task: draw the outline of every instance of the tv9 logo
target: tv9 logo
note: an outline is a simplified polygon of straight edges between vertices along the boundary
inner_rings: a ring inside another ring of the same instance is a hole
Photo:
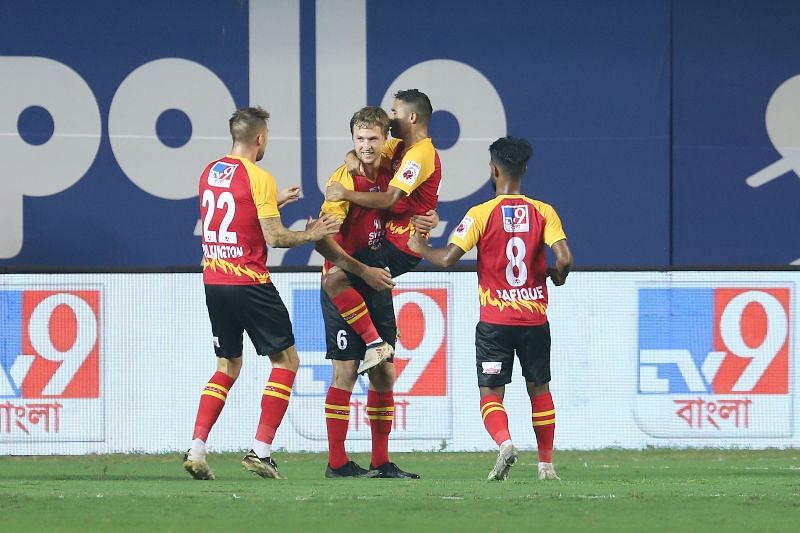
[[[639,290],[639,394],[682,394],[686,393],[784,395],[789,393],[789,367],[792,332],[791,291],[788,287],[718,288],[643,288]]]
[[[405,394],[415,396],[445,396],[447,392],[447,329],[447,289],[419,289],[395,290],[393,299],[397,317],[398,337],[396,354],[394,359],[397,376],[394,390],[396,394]]]
[[[502,205],[502,212],[504,230],[509,233],[521,232],[525,232],[529,231],[529,214],[528,205]]]
[[[24,290],[0,290],[0,315],[4,318],[0,329],[0,398],[98,398],[100,394],[100,333],[101,329],[100,292],[96,290],[82,291]]]

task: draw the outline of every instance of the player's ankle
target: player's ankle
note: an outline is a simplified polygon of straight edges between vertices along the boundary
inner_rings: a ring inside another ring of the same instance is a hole
[[[207,452],[206,447],[206,443],[201,439],[192,439],[191,445],[188,456],[192,460],[201,461],[205,460],[206,454]]]

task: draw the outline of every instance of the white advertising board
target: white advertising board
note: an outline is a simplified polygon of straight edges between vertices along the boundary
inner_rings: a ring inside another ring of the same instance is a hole
[[[796,405],[798,390],[795,338],[798,272],[576,272],[563,287],[550,287],[552,390],[556,408],[556,449],[637,448],[648,446],[765,448],[798,446]],[[200,274],[18,274],[0,276],[0,454],[68,454],[185,451],[190,440],[199,394],[216,367]],[[394,451],[430,450],[467,451],[495,448],[482,425],[476,381],[474,329],[478,319],[477,279],[475,273],[409,272],[399,279],[394,297],[400,337],[397,349],[396,415],[389,448]],[[325,354],[318,273],[275,273],[273,278],[291,315],[301,363],[287,414],[273,446],[290,451],[325,451],[327,444],[323,403],[333,373]],[[212,451],[241,450],[250,446],[259,416],[260,396],[269,372],[269,359],[257,356],[246,341],[244,368],[208,441]],[[530,421],[531,408],[518,367],[505,397],[512,436],[521,449],[536,448]],[[368,451],[370,434],[365,411],[367,381],[360,377],[352,397],[348,450]]]

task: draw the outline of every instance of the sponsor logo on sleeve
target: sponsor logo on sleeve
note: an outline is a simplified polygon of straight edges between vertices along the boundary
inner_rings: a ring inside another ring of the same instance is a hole
[[[469,216],[465,216],[459,224],[456,229],[453,236],[462,239],[464,238],[474,222],[473,218]]]
[[[416,181],[419,175],[421,168],[419,164],[413,161],[407,161],[404,166],[400,174],[399,179],[404,183],[409,186],[413,185]]]

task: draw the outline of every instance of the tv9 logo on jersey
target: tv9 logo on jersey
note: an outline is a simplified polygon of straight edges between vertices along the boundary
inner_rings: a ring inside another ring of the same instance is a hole
[[[525,232],[529,231],[529,211],[527,205],[503,205],[502,208],[503,226],[505,231],[509,233]]]
[[[102,322],[101,315],[101,293],[97,290],[16,290],[2,289],[0,293],[0,315],[4,319],[0,331],[3,337],[0,346],[0,440],[21,437],[50,440],[98,440],[95,429],[102,435],[102,424],[97,423],[96,416],[102,416],[100,371]]]
[[[741,286],[688,287],[639,288],[637,421],[642,429],[654,436],[679,437],[775,437],[791,435],[792,400],[789,380],[792,349],[792,286],[745,287]]]

